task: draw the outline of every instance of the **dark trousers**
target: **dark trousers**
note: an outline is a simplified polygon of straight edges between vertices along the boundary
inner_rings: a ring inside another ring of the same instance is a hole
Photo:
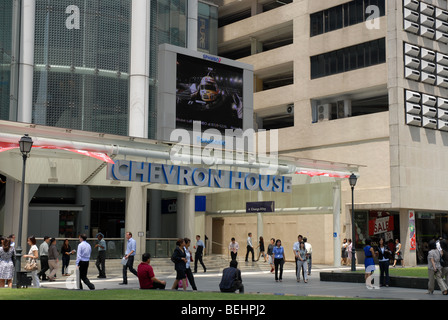
[[[237,258],[237,252],[235,252],[231,251],[230,255],[231,253],[231,260],[236,260]]]
[[[195,257],[194,270],[195,274],[197,272],[198,260],[202,266],[204,270],[205,273],[206,269],[206,268],[203,262],[202,257],[202,252],[201,254],[197,254],[196,252]]]
[[[163,289],[161,290],[165,289],[166,285],[165,284],[153,282],[153,287],[149,289],[151,290],[156,289]]]
[[[245,259],[245,261],[248,261],[249,252],[253,253],[252,254],[252,261],[256,261],[254,259],[254,251],[253,247],[252,247],[248,245],[247,247],[247,251]]]
[[[284,259],[283,258],[279,259],[280,258],[276,258],[274,259],[275,273],[275,280],[282,280],[283,268],[284,263]],[[280,269],[280,273],[278,278],[278,276],[278,269]]]
[[[98,251],[98,254],[97,259],[95,264],[99,272],[99,277],[106,277],[105,270],[106,251],[104,250],[100,251]]]
[[[64,254],[62,257],[62,275],[67,274],[68,274],[68,268],[70,261],[70,256]]]
[[[48,257],[49,256],[40,256],[41,268],[41,270],[38,275],[42,280],[46,280],[47,278],[45,273],[49,270]]]
[[[195,283],[193,274],[191,270],[191,268],[187,268],[186,271],[186,276],[189,282],[192,287],[192,290],[197,290],[196,284]]]
[[[90,290],[94,290],[95,288],[93,284],[91,283],[87,277],[88,269],[89,265],[89,261],[79,261],[79,289],[83,289],[82,285],[82,281],[83,282],[88,286]]]
[[[127,260],[126,266],[125,264],[123,267],[123,283],[127,283],[127,269],[128,269],[136,276],[137,276],[137,272],[133,267],[134,260],[134,256],[129,256]]]
[[[379,261],[380,275],[380,285],[389,285],[389,260],[387,261]]]
[[[231,288],[227,289],[220,289],[221,292],[223,292],[233,293],[237,290],[239,290],[239,293],[242,294],[244,293],[244,284],[243,286],[242,281],[236,280],[235,280]]]

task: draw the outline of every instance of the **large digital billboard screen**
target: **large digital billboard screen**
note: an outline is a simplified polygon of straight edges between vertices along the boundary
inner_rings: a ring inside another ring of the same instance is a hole
[[[177,141],[177,136],[173,138],[177,128],[189,132],[196,132],[199,124],[201,133],[209,129],[218,130],[223,136],[227,129],[237,132],[253,128],[253,66],[237,61],[163,43],[159,48],[158,56],[157,129],[157,139],[167,141]]]
[[[219,58],[215,59],[217,62],[204,59],[200,59],[182,54],[178,54],[176,64],[177,68],[176,95],[176,127],[191,130],[193,127],[193,121],[200,121],[202,130],[213,129],[217,129],[223,132],[226,129],[243,129],[243,70],[241,69],[219,63]]]

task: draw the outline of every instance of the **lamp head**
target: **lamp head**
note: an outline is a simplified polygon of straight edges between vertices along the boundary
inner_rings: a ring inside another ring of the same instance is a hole
[[[28,155],[30,152],[33,144],[33,140],[29,136],[28,134],[25,134],[20,140],[19,142],[20,150],[23,155]]]
[[[349,178],[349,181],[350,185],[352,188],[355,187],[355,186],[357,182],[357,176],[353,173],[352,173]]]

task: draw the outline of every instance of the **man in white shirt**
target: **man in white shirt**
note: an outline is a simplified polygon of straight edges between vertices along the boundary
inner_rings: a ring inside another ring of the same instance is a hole
[[[254,251],[252,241],[252,233],[248,233],[247,244],[247,251],[245,259],[246,263],[248,260],[249,252],[253,253],[252,254],[252,260],[254,263]]]
[[[82,233],[79,237],[80,242],[78,246],[77,253],[76,265],[79,269],[79,289],[83,290],[81,280],[88,286],[90,290],[94,290],[95,286],[91,283],[87,277],[88,270],[91,253],[91,247],[86,240],[87,240],[87,235]]]
[[[312,274],[311,273],[312,255],[312,247],[310,243],[308,242],[306,237],[304,237],[303,240],[305,244],[305,248],[307,252],[307,259],[308,271],[308,275]]]
[[[231,243],[229,245],[229,249],[231,257],[231,260],[236,260],[237,258],[237,254],[239,249],[239,245],[236,241],[234,237],[231,238]]]

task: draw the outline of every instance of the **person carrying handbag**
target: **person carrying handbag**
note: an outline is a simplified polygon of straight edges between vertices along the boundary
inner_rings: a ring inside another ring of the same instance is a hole
[[[29,266],[30,270],[26,270],[31,272],[32,282],[33,280],[33,285],[36,289],[40,287],[39,277],[37,272],[38,268],[37,262],[38,256],[38,251],[39,251],[36,245],[36,240],[34,236],[30,236],[29,238],[28,236],[27,242],[30,247],[30,249],[27,255],[23,255],[24,258],[28,258],[29,260],[27,264]]]

